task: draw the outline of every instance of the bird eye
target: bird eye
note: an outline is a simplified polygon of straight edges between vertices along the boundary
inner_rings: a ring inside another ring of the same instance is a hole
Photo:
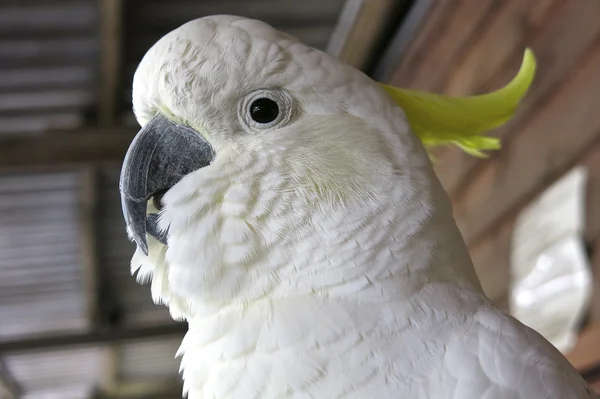
[[[260,89],[247,94],[240,102],[238,106],[238,116],[241,123],[245,130],[254,132],[265,131],[277,127],[281,127],[290,121],[293,113],[293,101],[289,94],[283,90],[277,89]]]
[[[270,123],[276,120],[279,114],[279,107],[277,103],[271,99],[267,98],[258,98],[251,103],[250,108],[250,115],[252,119],[256,122],[261,124],[265,124]]]

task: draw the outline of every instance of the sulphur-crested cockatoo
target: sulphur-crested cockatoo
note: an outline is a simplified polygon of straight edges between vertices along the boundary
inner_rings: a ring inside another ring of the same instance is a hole
[[[435,175],[424,144],[454,143],[471,152],[496,147],[496,141],[478,134],[508,121],[532,80],[536,62],[528,51],[520,72],[508,86],[489,95],[456,99],[380,85],[355,69],[259,21],[230,16],[212,16],[191,21],[163,37],[147,52],[133,77],[133,109],[142,129],[128,148],[120,183],[124,213],[130,237],[138,244],[131,264],[139,279],[150,279],[154,299],[168,305],[174,318],[187,320],[190,326],[181,346],[184,389],[190,398],[350,398],[557,399],[593,397],[585,383],[565,358],[538,334],[495,308],[483,293],[465,245],[453,219],[450,201]]]

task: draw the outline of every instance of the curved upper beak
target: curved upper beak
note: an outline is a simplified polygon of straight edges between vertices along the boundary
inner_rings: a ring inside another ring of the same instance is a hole
[[[122,208],[125,221],[135,244],[147,255],[148,249],[146,233],[166,244],[166,232],[160,232],[157,225],[158,221],[158,215],[154,214],[147,215],[147,202],[156,194],[168,190],[178,182],[186,175],[210,164],[214,157],[214,152],[210,144],[197,132],[189,127],[176,124],[158,113],[135,137],[126,154],[120,176],[120,188]]]

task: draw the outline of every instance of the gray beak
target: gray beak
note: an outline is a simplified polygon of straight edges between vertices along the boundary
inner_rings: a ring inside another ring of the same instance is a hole
[[[172,187],[186,175],[210,164],[214,157],[214,152],[210,144],[196,131],[188,127],[176,124],[159,114],[152,119],[136,136],[132,142],[125,157],[120,176],[120,188],[122,208],[125,221],[132,234],[136,244],[147,256],[148,250],[146,235],[147,233],[166,245],[166,232],[160,233],[157,225],[158,219],[158,214],[147,214],[147,203],[153,196],[162,194]]]

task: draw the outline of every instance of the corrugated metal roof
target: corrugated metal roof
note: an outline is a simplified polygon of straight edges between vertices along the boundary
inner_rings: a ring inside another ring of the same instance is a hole
[[[47,66],[29,67],[10,69],[4,69],[0,75],[0,89],[5,90],[23,88],[23,89],[36,88],[53,84],[77,85],[78,84],[89,84],[93,77],[93,71],[84,66],[76,65],[72,66]]]
[[[35,333],[80,330],[88,326],[83,289],[80,259],[78,221],[78,175],[73,172],[27,175],[0,175],[0,337],[13,337]]]
[[[67,350],[57,350],[5,356],[4,361],[7,370],[18,382],[21,388],[29,395],[36,398],[54,398],[59,399],[70,398],[89,398],[89,394],[101,380],[103,371],[102,350],[96,347],[87,347],[83,348],[71,348]]]
[[[96,78],[99,52],[98,27],[98,5],[96,0],[62,1],[22,0],[4,0],[0,5],[0,134],[37,133],[51,129],[64,129],[82,126],[89,111],[96,103]]]
[[[120,346],[120,361],[121,369],[119,375],[125,380],[131,380],[135,381],[144,380],[173,380],[178,374],[180,360],[174,357],[181,343],[182,337],[176,337],[167,339],[139,341],[125,344]]]
[[[0,33],[19,34],[40,33],[76,33],[92,31],[98,22],[97,4],[95,0],[61,1],[19,0],[4,0],[0,13]]]
[[[48,389],[34,391],[25,393],[22,397],[22,399],[89,399],[91,395],[91,391],[90,386],[86,385],[75,385],[72,386]]]

